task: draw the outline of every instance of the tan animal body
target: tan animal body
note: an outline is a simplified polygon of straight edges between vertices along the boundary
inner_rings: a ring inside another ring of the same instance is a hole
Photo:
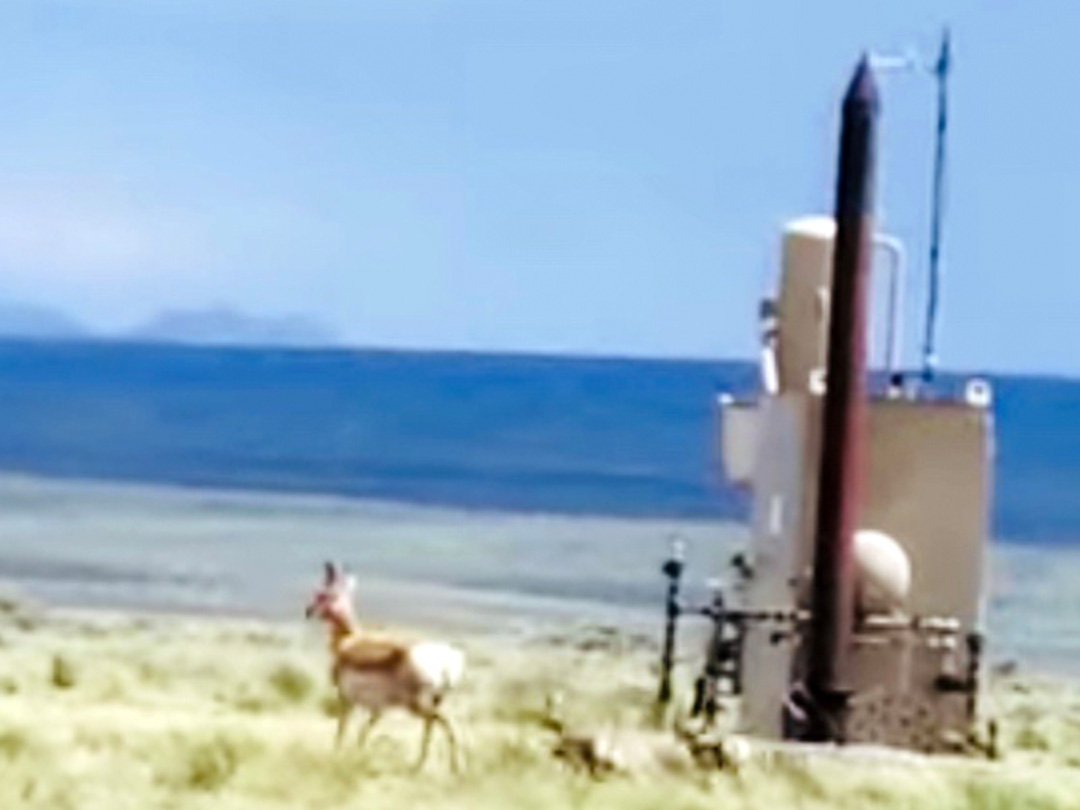
[[[458,768],[458,745],[452,726],[441,710],[445,697],[460,681],[464,673],[465,655],[455,647],[439,642],[413,642],[387,635],[368,632],[361,628],[353,612],[354,580],[331,563],[326,563],[324,585],[315,592],[306,610],[307,618],[317,617],[327,626],[332,658],[331,677],[342,699],[336,741],[340,747],[353,711],[357,706],[367,710],[368,717],[358,739],[361,748],[376,725],[388,709],[403,709],[423,720],[423,731],[417,769],[426,761],[433,728],[438,725],[447,737],[453,769]]]
[[[639,728],[607,728],[569,725],[561,718],[561,701],[558,695],[548,695],[545,701],[545,709],[538,719],[543,727],[555,733],[557,739],[551,750],[552,754],[572,768],[582,770],[594,777],[610,775],[632,776],[648,776],[660,773],[673,774],[687,774],[700,769],[703,764],[687,735],[673,735],[664,731]]]

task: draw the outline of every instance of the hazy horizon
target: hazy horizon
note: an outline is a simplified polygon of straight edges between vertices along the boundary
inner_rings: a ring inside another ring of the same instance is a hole
[[[552,350],[521,348],[472,347],[363,343],[351,342],[330,324],[301,312],[283,312],[264,316],[224,305],[211,305],[206,308],[154,313],[145,321],[130,328],[95,329],[80,320],[74,324],[84,330],[74,334],[35,334],[4,330],[0,322],[0,342],[80,342],[171,346],[192,348],[320,352],[403,353],[530,358],[574,361],[639,361],[646,362],[744,364],[756,366],[760,359],[754,355],[702,355],[667,353],[623,353],[599,350]],[[324,331],[333,337],[324,341],[304,339],[295,341],[277,336],[265,341],[212,337],[187,339],[154,335],[148,331],[162,314],[179,314],[196,316],[219,313],[223,310],[262,326],[272,326],[277,322],[296,318]],[[986,375],[1021,379],[1080,380],[1080,372],[1065,372],[989,367],[962,367],[946,364],[935,371],[938,375],[956,377]],[[922,372],[912,361],[904,370],[913,376]],[[57,315],[66,314],[63,310],[48,308],[42,310]],[[0,302],[0,310],[12,302]]]

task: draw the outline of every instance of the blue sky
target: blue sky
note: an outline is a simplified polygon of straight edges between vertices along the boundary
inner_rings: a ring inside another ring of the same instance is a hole
[[[747,356],[755,349],[755,301],[774,281],[780,228],[791,216],[831,210],[839,96],[861,49],[935,51],[941,24],[952,24],[956,57],[952,87],[951,154],[940,348],[945,366],[1080,374],[1079,275],[1070,241],[1080,216],[1080,116],[1071,104],[1080,70],[1080,4],[1073,2],[707,2],[448,0],[7,0],[0,8],[0,298],[61,307],[102,329],[124,329],[162,308],[232,304],[257,314],[316,313],[356,344],[372,345],[716,357]],[[929,78],[884,77],[882,227],[908,241],[912,267],[907,357],[915,361],[925,283],[934,97]]]

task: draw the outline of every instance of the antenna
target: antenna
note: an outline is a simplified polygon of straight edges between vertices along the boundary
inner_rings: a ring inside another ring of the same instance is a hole
[[[903,72],[926,70],[936,78],[938,92],[938,107],[931,207],[931,223],[928,292],[922,353],[922,380],[927,383],[933,380],[938,362],[935,345],[935,340],[941,285],[941,253],[944,200],[945,148],[947,125],[947,80],[951,61],[950,33],[947,27],[943,32],[939,54],[935,63],[929,65],[923,64],[913,50],[900,55],[873,54],[870,59],[870,65],[877,72]]]
[[[944,182],[945,144],[947,121],[947,80],[950,63],[950,35],[947,27],[943,34],[938,60],[932,69],[938,84],[938,112],[933,184],[928,296],[923,351],[923,380],[929,383],[933,378],[937,363],[935,348],[935,334],[940,292],[940,264]]]
[[[876,73],[913,71],[919,68],[919,60],[915,52],[910,50],[899,56],[871,53],[869,58],[870,66]]]

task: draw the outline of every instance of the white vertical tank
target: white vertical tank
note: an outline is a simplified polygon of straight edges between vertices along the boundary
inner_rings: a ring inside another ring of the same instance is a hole
[[[777,353],[781,391],[804,392],[810,389],[814,373],[823,373],[827,349],[829,292],[831,287],[833,246],[836,230],[832,217],[812,216],[793,221],[784,229],[783,241],[782,278],[777,305],[779,328]]]

